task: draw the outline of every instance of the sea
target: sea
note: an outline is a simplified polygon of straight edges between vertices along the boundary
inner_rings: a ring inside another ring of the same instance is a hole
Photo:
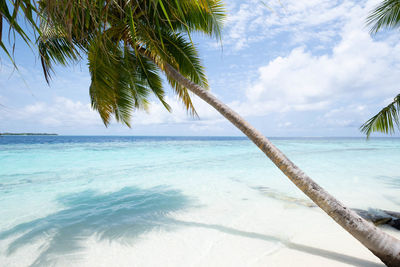
[[[342,231],[290,182],[253,143],[243,137],[78,136],[0,136],[0,266],[261,266],[282,249],[295,249],[287,245],[313,232]],[[366,210],[388,210],[400,212],[400,138],[378,138],[367,140],[363,138],[270,138],[273,143],[314,180],[348,207]],[[318,239],[306,241],[308,245],[318,244]],[[271,266],[281,266],[277,260]],[[324,238],[336,238],[329,235]]]

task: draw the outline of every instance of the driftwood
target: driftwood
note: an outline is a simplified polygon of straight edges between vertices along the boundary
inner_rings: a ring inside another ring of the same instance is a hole
[[[362,217],[367,220],[372,222],[377,226],[388,225],[400,231],[400,212],[388,211],[389,210],[371,209],[366,210],[358,209],[352,209],[356,212]],[[314,203],[309,200],[295,197],[291,196],[288,194],[277,191],[268,187],[263,186],[253,187],[253,188],[261,193],[266,196],[271,198],[289,203],[306,207],[310,208],[317,207]]]

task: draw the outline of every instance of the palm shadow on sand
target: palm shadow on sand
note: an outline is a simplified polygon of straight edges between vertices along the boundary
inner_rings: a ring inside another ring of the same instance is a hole
[[[57,201],[64,205],[65,209],[42,218],[20,224],[8,230],[0,232],[0,240],[8,238],[17,237],[6,247],[6,253],[9,255],[26,245],[33,243],[41,238],[49,239],[49,244],[44,248],[31,266],[48,266],[54,264],[58,257],[65,255],[79,257],[79,252],[82,248],[82,241],[93,235],[101,240],[116,241],[127,245],[140,235],[158,227],[169,228],[162,222],[167,218],[169,213],[184,209],[189,206],[190,200],[179,191],[160,187],[148,189],[142,189],[131,187],[127,187],[115,192],[102,194],[91,191],[85,191],[60,197]]]
[[[49,239],[49,244],[43,249],[31,266],[51,266],[56,264],[59,257],[67,256],[79,258],[79,253],[83,250],[82,241],[94,235],[101,240],[129,244],[142,234],[158,228],[165,230],[172,230],[185,227],[191,227],[215,230],[222,233],[260,240],[281,242],[287,248],[309,254],[326,258],[355,266],[383,266],[367,260],[301,244],[292,243],[274,236],[245,231],[221,225],[177,220],[168,215],[171,213],[184,210],[193,206],[193,201],[179,191],[161,187],[146,189],[141,189],[133,187],[127,187],[115,192],[103,194],[92,191],[85,191],[61,197],[57,200],[67,208],[42,218],[20,224],[8,230],[0,232],[0,239],[15,238],[6,248],[6,253],[10,255],[26,245],[32,243],[43,237]]]
[[[298,251],[304,253],[325,258],[353,266],[362,267],[384,267],[383,263],[380,264],[356,257],[318,248],[296,243],[291,242],[288,240],[277,237],[279,236],[268,235],[252,232],[245,231],[221,225],[215,224],[208,224],[196,222],[184,221],[170,219],[169,223],[174,225],[178,225],[186,227],[194,227],[210,229],[227,234],[239,236],[247,238],[262,240],[270,242],[279,242],[285,247],[289,249]]]

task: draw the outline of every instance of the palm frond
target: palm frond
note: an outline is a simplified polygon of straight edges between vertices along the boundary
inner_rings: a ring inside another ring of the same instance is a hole
[[[400,94],[394,98],[394,101],[384,108],[377,114],[371,118],[365,123],[360,127],[361,132],[365,133],[368,139],[373,132],[381,132],[387,134],[393,134],[395,131],[395,126],[400,129],[399,113],[400,115]]]
[[[162,81],[159,75],[157,66],[142,56],[136,56],[135,52],[126,46],[116,46],[110,40],[106,42],[100,41],[91,43],[88,54],[89,68],[91,79],[90,92],[92,107],[98,111],[106,127],[110,123],[113,115],[117,121],[125,124],[130,127],[130,122],[132,111],[139,109],[147,109],[150,94],[153,93],[164,105],[169,110],[170,108],[164,99],[165,93],[162,85]],[[103,44],[107,44],[108,53],[103,53],[104,49]]]
[[[154,63],[139,53],[137,52],[136,56],[137,66],[137,76],[138,74],[141,81],[146,81],[145,83],[154,94],[168,111],[170,112],[171,108],[168,103],[164,100],[165,96],[165,92],[163,88],[162,81],[159,75],[158,68]],[[131,53],[131,57],[133,57]],[[133,59],[130,60],[133,61]]]
[[[126,77],[123,72],[125,70],[121,68],[122,62],[122,52],[118,49],[112,46],[108,46],[109,50],[108,53],[103,53],[103,49],[100,42],[95,42],[93,41],[88,52],[88,57],[89,71],[91,75],[90,95],[92,108],[98,111],[103,121],[106,126],[110,123],[112,115],[115,115],[116,120],[124,123],[129,126],[129,110],[135,108],[134,99],[129,96],[129,85],[127,84]]]
[[[41,31],[42,33],[39,37],[37,41],[39,55],[42,67],[46,81],[49,83],[49,80],[53,71],[53,63],[60,64],[66,66],[70,63],[78,61],[81,57],[79,52],[76,48],[83,48],[78,45],[73,44],[62,30],[54,26],[52,27],[48,25],[44,20],[41,24]]]
[[[29,25],[32,27],[34,31],[40,34],[40,30],[37,22],[34,15],[37,13],[37,9],[34,3],[30,0],[0,0],[0,45],[1,49],[5,52],[11,61],[14,65],[16,67],[13,56],[13,53],[8,50],[2,38],[4,26],[8,25],[9,31],[9,41],[14,50],[15,45],[16,35],[20,36],[23,41],[30,47],[32,43],[27,33],[23,29],[20,25],[20,20],[22,19],[26,21],[28,26]]]
[[[169,64],[178,70],[184,76],[203,87],[208,88],[208,84],[206,76],[197,51],[193,43],[185,38],[187,33],[186,30],[189,29],[192,31],[201,29],[205,32],[212,34],[214,28],[219,28],[222,24],[216,20],[217,26],[213,25],[208,25],[207,22],[214,23],[211,15],[206,12],[212,12],[209,5],[205,5],[210,1],[181,1],[178,10],[184,10],[187,18],[181,18],[188,24],[184,24],[179,20],[172,21],[172,25],[181,25],[173,31],[167,27],[159,29],[152,23],[138,23],[130,22],[127,36],[131,45],[136,50],[140,48],[144,50],[144,54],[155,60],[161,69],[164,69],[163,64]],[[172,78],[167,76],[169,82],[180,100],[191,115],[197,116],[196,112],[189,93],[185,87],[181,86]],[[191,14],[188,10],[189,2],[194,10]],[[169,2],[168,7],[170,9],[174,2]],[[208,21],[203,21],[203,17],[208,17]],[[210,6],[215,9],[216,5]],[[199,9],[202,5],[204,9]],[[178,17],[174,15],[173,18]],[[197,28],[193,27],[194,24]]]
[[[96,31],[101,31],[107,22],[108,8],[110,2],[116,2],[118,1],[102,0],[40,0],[39,2],[40,15],[45,17],[47,22],[51,25],[58,27],[70,40],[75,39],[75,41],[85,40]]]
[[[400,0],[383,0],[377,7],[372,10],[367,18],[367,24],[371,26],[370,32],[373,34],[377,33],[380,29],[385,28],[398,28],[400,25]]]
[[[164,59],[166,63],[172,65],[184,76],[207,89],[208,87],[208,82],[196,48],[180,34],[173,34],[168,32],[163,35],[164,41],[164,51],[170,56]],[[197,116],[197,114],[188,91],[171,77],[167,76],[167,78],[170,84],[175,91],[178,97],[182,102],[189,113],[193,116]]]
[[[181,5],[183,6],[184,14],[184,18],[185,23],[179,23],[179,20],[174,26],[175,28],[183,31],[188,28],[189,32],[198,31],[203,33],[207,35],[215,37],[219,39],[221,38],[222,24],[226,17],[226,13],[224,3],[220,0],[201,0],[195,1],[185,0],[187,1],[182,1]]]

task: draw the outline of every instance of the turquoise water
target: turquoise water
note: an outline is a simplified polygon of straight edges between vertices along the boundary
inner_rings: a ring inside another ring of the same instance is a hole
[[[188,224],[176,219],[180,216],[201,220],[201,213],[222,224],[227,224],[242,214],[248,208],[261,203],[281,205],[282,200],[264,194],[259,188],[266,188],[275,195],[301,199],[305,198],[252,143],[243,138],[183,137],[119,137],[37,136],[2,136],[0,142],[0,262],[7,262],[7,266],[47,266],[68,255],[79,255],[84,258],[84,250],[80,243],[94,235],[100,240],[123,243],[138,242],[156,231],[177,231]],[[293,138],[289,139],[272,139],[274,143],[308,174],[331,193],[352,208],[376,208],[400,211],[400,139],[374,139],[369,141],[355,138]],[[20,259],[22,253],[27,259]]]

